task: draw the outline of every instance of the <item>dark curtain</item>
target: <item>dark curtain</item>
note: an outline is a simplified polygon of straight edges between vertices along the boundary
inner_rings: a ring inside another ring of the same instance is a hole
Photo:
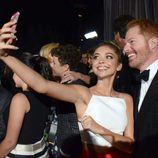
[[[112,21],[118,16],[121,15],[126,14],[131,15],[138,19],[149,19],[154,21],[158,23],[158,8],[157,10],[158,4],[158,0],[104,0],[104,40],[109,40],[113,39]]]

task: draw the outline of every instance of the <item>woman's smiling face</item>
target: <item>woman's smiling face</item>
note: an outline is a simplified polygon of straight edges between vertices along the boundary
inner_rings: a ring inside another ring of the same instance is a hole
[[[119,61],[119,60],[118,56],[113,49],[108,46],[104,45],[103,45],[99,47],[95,50],[95,51],[93,55],[92,66],[94,72],[99,78],[103,78],[107,76],[111,76],[116,74],[116,72],[121,70],[122,65]]]

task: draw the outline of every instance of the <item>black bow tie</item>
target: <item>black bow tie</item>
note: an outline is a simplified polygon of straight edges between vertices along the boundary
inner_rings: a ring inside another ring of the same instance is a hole
[[[144,70],[144,71],[140,73],[136,76],[136,80],[138,81],[145,80],[143,81],[148,81],[149,77],[149,74],[150,70]]]

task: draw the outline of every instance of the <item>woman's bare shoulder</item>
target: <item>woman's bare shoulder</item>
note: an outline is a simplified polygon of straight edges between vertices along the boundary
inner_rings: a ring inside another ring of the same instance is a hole
[[[126,103],[127,107],[133,107],[133,99],[131,95],[127,93],[119,93],[119,97],[124,99]]]
[[[18,93],[14,95],[11,102],[11,107],[18,108],[23,108],[27,110],[25,111],[28,111],[30,107],[29,106],[30,104],[26,96],[22,93]]]
[[[127,93],[117,92],[118,93],[118,97],[121,98],[128,99],[132,99],[132,96],[131,95]]]

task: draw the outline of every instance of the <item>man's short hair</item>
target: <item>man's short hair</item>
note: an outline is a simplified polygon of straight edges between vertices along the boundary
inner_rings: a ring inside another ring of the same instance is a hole
[[[51,51],[51,55],[54,56],[58,57],[58,59],[61,65],[68,64],[71,71],[75,71],[78,66],[79,63],[81,59],[81,54],[79,49],[75,46],[71,44],[66,44],[68,45],[60,45],[60,46],[56,48]]]
[[[125,36],[127,29],[127,24],[131,21],[135,19],[133,16],[129,15],[122,15],[120,16],[115,19],[114,20],[112,24],[113,28],[113,30],[115,34],[119,32],[121,38],[125,38]]]

